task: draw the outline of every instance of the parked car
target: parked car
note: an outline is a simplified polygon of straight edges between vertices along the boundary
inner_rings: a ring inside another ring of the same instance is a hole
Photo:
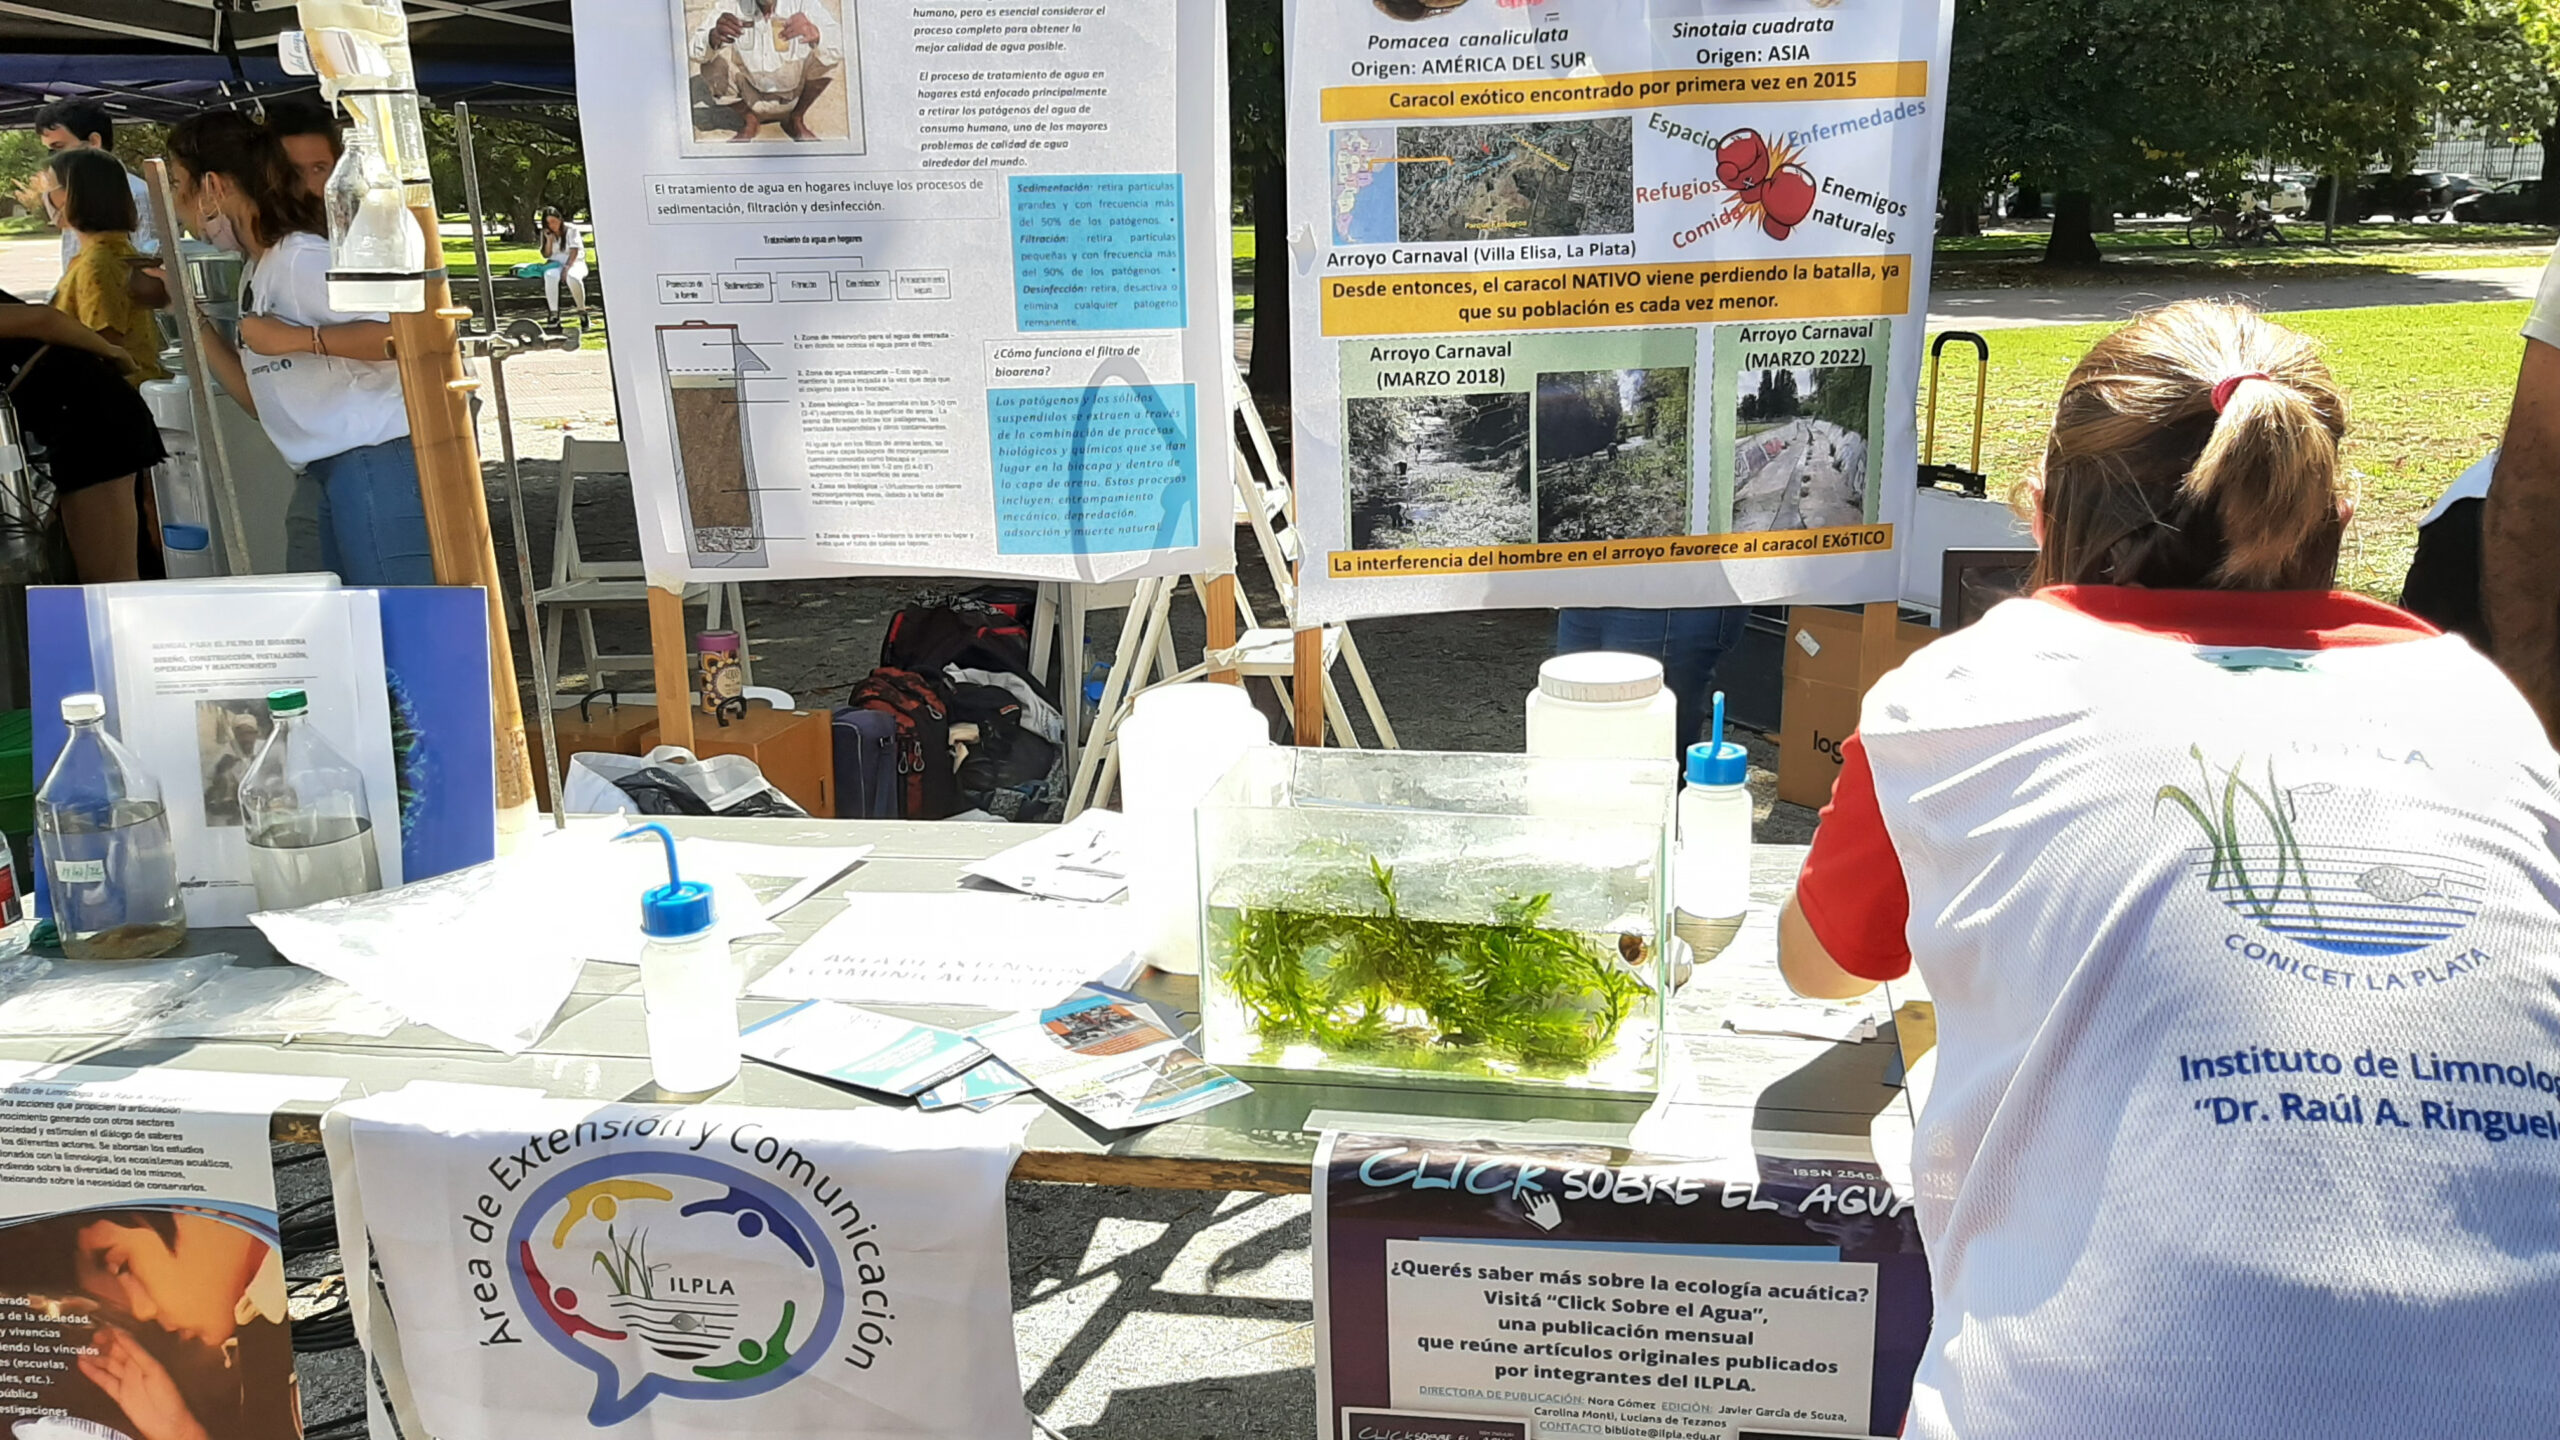
[[[2443,197],[2444,212],[2449,214],[2453,205],[2468,197],[2486,193],[2494,187],[2463,174],[2452,172],[2429,171],[2419,173],[2419,178],[2428,182],[2435,191]]]
[[[2444,184],[2444,172],[2402,174],[2378,171],[2363,175],[2336,217],[2344,223],[2359,223],[2381,214],[2402,221],[2440,218],[2450,210],[2451,200]],[[2309,196],[2311,214],[2326,217],[2330,182],[2324,178]]]
[[[2308,178],[2300,175],[2279,174],[2271,179],[2253,179],[2241,195],[2242,201],[2260,203],[2275,215],[2304,214],[2310,209]]]
[[[2492,189],[2468,194],[2455,201],[2451,214],[2457,223],[2526,223],[2542,219],[2545,213],[2542,207],[2542,181],[2538,179],[2510,180]]]

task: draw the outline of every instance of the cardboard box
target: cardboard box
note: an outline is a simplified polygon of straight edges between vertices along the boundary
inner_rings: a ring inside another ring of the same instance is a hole
[[[693,754],[702,758],[736,753],[755,761],[767,780],[815,818],[835,818],[834,762],[831,712],[824,710],[778,710],[762,702],[749,702],[747,713],[724,727],[706,713],[695,712]],[[658,743],[655,719],[644,736],[641,754]]]
[[[1827,803],[1841,765],[1840,745],[1857,727],[1864,692],[1859,684],[1863,619],[1860,610],[1805,606],[1790,609],[1783,676],[1777,799],[1817,809]],[[1893,668],[1939,635],[1937,629],[1897,621],[1885,670]]]
[[[573,756],[581,752],[638,755],[646,753],[657,723],[654,705],[617,704],[599,696],[582,708],[573,704],[553,712],[559,759],[564,778]],[[537,801],[546,810],[550,805],[547,768],[541,760],[539,718],[527,714],[527,735]]]

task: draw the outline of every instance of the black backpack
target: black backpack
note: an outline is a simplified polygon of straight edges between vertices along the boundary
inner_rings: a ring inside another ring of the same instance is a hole
[[[941,820],[963,809],[949,740],[950,704],[946,687],[929,676],[898,668],[882,667],[852,688],[844,708],[873,710],[889,715],[894,720],[902,818],[910,820]]]
[[[1005,611],[965,596],[938,605],[909,607],[894,614],[882,642],[881,667],[939,676],[947,666],[1017,675],[1030,683],[1043,699],[1055,703],[1050,690],[1032,673],[1029,627]]]
[[[976,724],[978,738],[966,745],[955,775],[964,803],[1008,820],[1041,820],[1036,795],[1058,761],[1059,747],[1023,726],[1021,701],[1012,692],[996,686],[963,683],[952,686],[950,710],[952,722]]]

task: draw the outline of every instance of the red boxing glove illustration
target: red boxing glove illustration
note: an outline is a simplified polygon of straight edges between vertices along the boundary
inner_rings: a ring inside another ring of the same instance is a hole
[[[1817,192],[1813,178],[1800,164],[1789,162],[1770,176],[1759,192],[1763,228],[1772,238],[1784,240],[1809,215],[1814,206]]]
[[[1755,131],[1746,128],[1737,130],[1726,136],[1716,147],[1716,168],[1719,181],[1732,190],[1745,203],[1757,202],[1761,188],[1771,175],[1771,153],[1766,141]]]

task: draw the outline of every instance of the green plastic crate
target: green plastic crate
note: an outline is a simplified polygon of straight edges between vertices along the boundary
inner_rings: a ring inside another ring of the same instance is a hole
[[[31,740],[31,710],[0,711],[0,834],[19,837],[33,831],[32,803],[36,785],[32,771]]]

